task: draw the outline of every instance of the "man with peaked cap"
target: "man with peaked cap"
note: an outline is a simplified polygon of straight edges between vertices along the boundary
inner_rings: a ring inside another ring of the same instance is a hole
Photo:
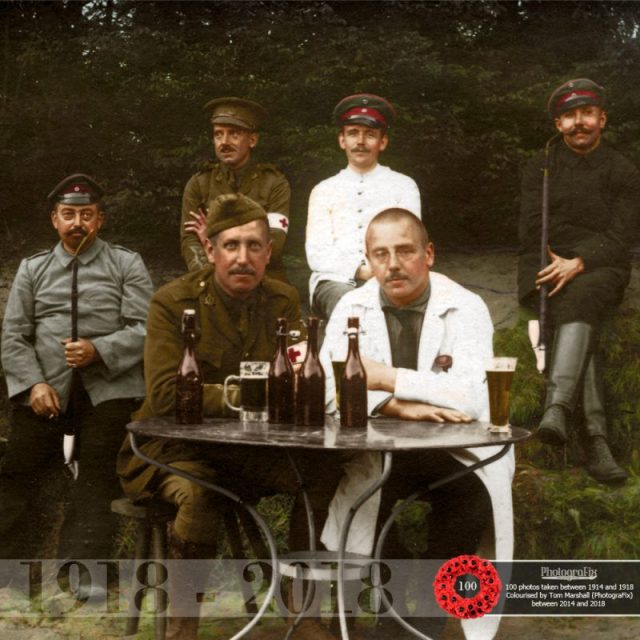
[[[204,245],[206,241],[206,220],[198,211],[200,204],[207,208],[218,195],[229,193],[242,193],[259,204],[266,210],[272,241],[272,258],[267,271],[268,275],[286,281],[282,256],[289,226],[290,187],[285,176],[272,164],[256,163],[250,158],[259,140],[259,128],[268,115],[265,109],[256,102],[234,97],[212,99],[203,109],[211,112],[214,150],[219,163],[210,163],[190,178],[184,190],[182,205],[181,230],[181,251],[189,271],[200,269],[208,264]]]
[[[264,275],[272,250],[267,215],[262,206],[241,194],[224,194],[216,198],[208,209],[206,250],[209,266],[189,273],[159,289],[153,297],[149,311],[145,349],[146,399],[137,417],[173,415],[175,404],[175,374],[183,352],[181,321],[183,310],[195,309],[199,332],[195,349],[204,380],[204,414],[210,416],[232,416],[223,401],[223,382],[228,375],[237,375],[241,361],[271,361],[276,347],[276,322],[279,317],[287,318],[290,328],[302,330],[298,293],[292,286]],[[118,457],[118,471],[125,493],[135,501],[155,495],[178,506],[177,516],[170,528],[170,559],[213,558],[223,510],[229,506],[227,500],[189,481],[146,464],[134,455],[127,438]],[[282,451],[231,446],[177,445],[161,439],[151,439],[141,446],[142,451],[155,460],[176,466],[208,481],[219,484],[248,500],[278,492],[297,494],[298,482]],[[195,599],[195,584],[206,580],[209,569],[207,563],[201,563],[198,575],[188,572],[194,568],[182,563],[177,565],[169,586],[172,608],[166,639],[188,640],[197,636],[199,606]],[[320,529],[341,471],[335,456],[325,456],[320,452],[297,455],[296,460],[302,472]],[[296,637],[322,640],[328,632],[316,620],[306,619]],[[290,548],[308,548],[307,531],[293,526],[290,532]],[[304,515],[295,515],[291,523],[305,523]],[[237,403],[238,387],[233,387],[232,402]]]
[[[341,296],[372,276],[365,259],[364,234],[368,224],[375,214],[386,208],[404,208],[421,218],[420,195],[416,183],[410,178],[378,163],[379,156],[388,145],[388,129],[393,126],[396,116],[393,106],[383,98],[369,93],[361,93],[343,98],[335,107],[333,117],[339,129],[338,144],[346,153],[348,166],[336,175],[321,182],[312,190],[309,201],[306,234],[306,257],[312,272],[309,284],[311,305],[316,312],[327,319]]]
[[[114,462],[132,411],[144,393],[142,363],[146,316],[153,285],[141,257],[133,251],[102,241],[98,236],[105,219],[100,203],[103,190],[91,177],[77,173],[61,181],[49,194],[51,222],[61,241],[53,248],[22,260],[7,302],[2,331],[2,363],[12,404],[12,424],[7,451],[0,470],[0,558],[25,558],[24,540],[28,513],[48,463],[63,464],[63,435],[75,432],[75,450],[79,466],[78,478],[69,484],[68,493],[71,508],[62,527],[58,549],[59,558],[110,558],[112,538],[117,524],[110,511],[110,502],[120,494]],[[76,302],[71,301],[74,287],[77,294]]]
[[[600,323],[621,301],[630,277],[630,248],[636,236],[640,210],[640,175],[635,167],[601,137],[607,121],[604,89],[590,79],[580,78],[565,82],[553,92],[548,102],[548,109],[560,139],[550,146],[548,157],[549,193],[548,208],[549,216],[548,265],[541,269],[540,259],[542,193],[545,154],[541,152],[528,162],[523,172],[519,228],[520,248],[518,283],[520,303],[536,310],[542,285],[547,287],[547,306],[552,326],[553,346],[547,362],[547,389],[544,416],[536,433],[545,444],[562,446],[568,441],[571,415],[580,399],[584,409],[584,424],[579,437],[587,456],[586,470],[599,482],[612,484],[624,482],[628,474],[613,459],[608,443],[602,380],[598,365],[597,344]]]

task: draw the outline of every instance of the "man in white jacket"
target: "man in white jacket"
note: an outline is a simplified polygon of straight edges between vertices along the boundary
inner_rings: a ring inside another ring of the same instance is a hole
[[[406,209],[419,218],[421,214],[419,190],[414,180],[377,163],[379,156],[388,144],[387,130],[393,125],[396,116],[393,106],[385,99],[372,94],[358,94],[342,99],[334,109],[334,119],[339,127],[338,141],[348,160],[348,166],[337,174],[319,183],[310,194],[306,235],[306,250],[307,260],[312,272],[309,285],[311,303],[315,312],[328,319],[337,302],[343,295],[371,277],[371,271],[365,260],[364,233],[372,217],[384,208],[397,207]]]
[[[344,296],[338,303],[328,325],[321,355],[327,374],[327,401],[335,402],[331,360],[345,360],[347,341],[344,335],[348,316],[360,317],[360,351],[367,374],[369,414],[412,420],[463,422],[489,419],[485,368],[492,355],[493,326],[485,303],[477,296],[440,274],[433,273],[434,248],[422,223],[408,211],[394,208],[375,215],[366,232],[367,257],[374,277],[366,285]],[[487,557],[511,560],[513,548],[511,485],[514,468],[513,453],[429,494],[430,505],[427,558],[446,560],[460,554],[475,553],[486,530],[493,532],[495,545]],[[396,453],[390,480],[383,488],[381,501],[369,500],[357,514],[347,546],[349,551],[368,554],[372,550],[375,527],[371,525],[379,510],[385,519],[396,500],[411,495],[416,489],[495,453],[495,447],[453,452]],[[333,501],[322,539],[327,548],[337,548],[337,533],[354,499],[381,469],[378,455],[362,455],[352,461]],[[467,637],[492,638],[498,627],[499,617],[463,621]],[[436,637],[443,618],[429,626],[429,635]]]

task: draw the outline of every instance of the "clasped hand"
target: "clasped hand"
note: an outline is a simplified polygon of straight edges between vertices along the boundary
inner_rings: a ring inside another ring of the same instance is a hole
[[[555,253],[547,246],[547,252],[552,262],[548,265],[537,274],[536,285],[538,289],[545,284],[549,284],[553,285],[553,289],[548,293],[548,297],[554,296],[572,280],[578,275],[584,271],[584,262],[581,257],[577,257],[570,259],[563,258]]]
[[[88,340],[80,338],[76,341],[72,341],[70,337],[62,341],[65,352],[65,359],[69,367],[74,368],[81,368],[87,366],[100,358],[94,345]]]
[[[189,214],[192,219],[185,222],[184,227],[185,232],[194,233],[199,239],[202,245],[205,246],[208,238],[206,233],[207,221],[206,215],[200,211],[196,212],[190,211]]]

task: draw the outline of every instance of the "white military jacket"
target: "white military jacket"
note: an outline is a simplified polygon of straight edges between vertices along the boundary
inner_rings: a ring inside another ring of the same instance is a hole
[[[430,272],[430,296],[422,328],[418,357],[418,371],[399,368],[394,396],[402,400],[418,401],[461,410],[477,420],[488,420],[489,414],[485,367],[493,352],[492,343],[493,327],[488,309],[482,299],[443,275]],[[378,282],[373,278],[362,287],[346,294],[338,303],[327,326],[321,357],[327,377],[327,402],[331,410],[335,405],[335,387],[331,363],[332,359],[345,360],[347,348],[347,338],[344,334],[349,316],[359,316],[361,331],[359,343],[360,354],[391,366],[391,352],[384,313],[381,307]],[[506,560],[513,559],[513,516],[511,486],[515,468],[515,459],[512,449],[505,457],[475,472],[487,489],[491,499],[495,535],[493,549],[483,550],[485,557]],[[338,547],[340,528],[353,502],[381,471],[381,454],[361,454],[346,466],[345,474],[332,501],[321,539],[326,547],[334,550]],[[379,504],[379,494],[366,502],[359,510],[353,522],[347,548],[351,552],[371,554]],[[499,624],[499,616],[489,616],[484,618],[462,621],[466,636],[475,639],[493,638]],[[452,452],[452,456],[467,466],[498,453],[499,447],[483,447]],[[368,391],[369,414],[390,394],[383,391]],[[447,373],[434,364],[437,355],[450,355],[454,361]]]
[[[395,207],[407,209],[418,217],[421,217],[420,193],[414,180],[385,166],[377,165],[371,171],[361,174],[348,167],[315,186],[310,195],[306,233],[306,251],[307,261],[312,271],[309,287],[311,299],[318,283],[325,280],[348,283],[353,281],[356,272],[365,257],[364,235],[371,218],[386,208]]]

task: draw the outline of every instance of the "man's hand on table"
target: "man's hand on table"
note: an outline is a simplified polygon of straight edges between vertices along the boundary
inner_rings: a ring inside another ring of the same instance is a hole
[[[380,363],[363,356],[360,356],[367,375],[367,388],[370,390],[381,390],[393,393],[395,389],[397,370],[391,366]]]
[[[393,398],[381,408],[381,413],[385,416],[408,420],[417,420],[435,422],[468,423],[472,421],[471,417],[464,413],[453,409],[445,408],[419,402],[401,400]]]

